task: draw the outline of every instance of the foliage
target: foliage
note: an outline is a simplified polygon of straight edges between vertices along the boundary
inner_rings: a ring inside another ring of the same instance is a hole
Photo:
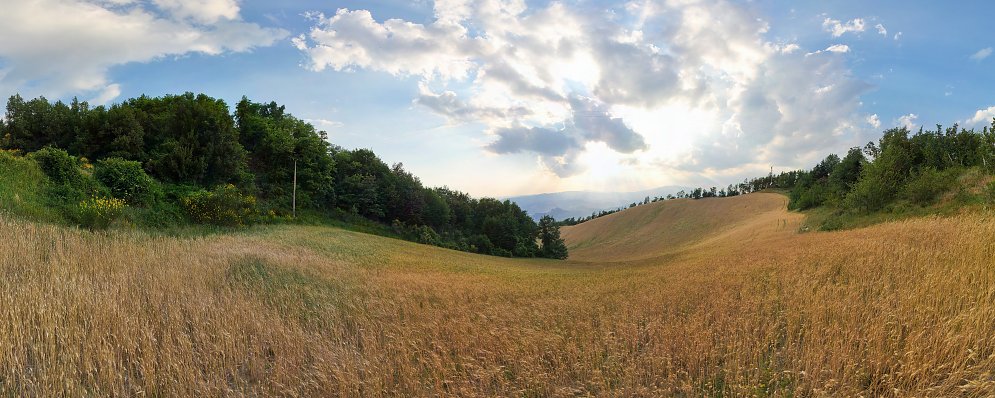
[[[37,162],[39,166],[52,182],[58,184],[73,184],[78,183],[82,176],[80,169],[81,165],[78,159],[72,156],[64,150],[58,148],[46,147],[31,154],[31,158]]]
[[[257,216],[256,200],[253,196],[242,194],[237,187],[231,184],[217,186],[213,191],[202,190],[196,191],[182,198],[181,203],[190,219],[197,223],[231,227],[236,227],[251,224]]]
[[[94,173],[94,177],[110,190],[111,194],[115,197],[125,200],[128,204],[136,206],[150,206],[161,194],[161,188],[156,181],[145,172],[139,162],[126,160],[119,158],[107,158],[97,162]]]
[[[242,225],[255,219],[256,197],[272,222],[280,222],[295,209],[353,220],[352,214],[386,225],[397,219],[403,226],[403,238],[477,253],[529,257],[539,254],[536,223],[515,204],[491,199],[474,199],[465,194],[445,189],[429,188],[399,163],[389,166],[369,149],[346,150],[328,143],[328,134],[293,116],[275,102],[257,103],[243,97],[232,113],[223,100],[187,93],[155,98],[144,96],[113,105],[92,107],[85,102],[51,103],[42,97],[27,101],[16,95],[9,99],[0,139],[1,146],[36,152],[33,156],[53,182],[50,191],[51,203],[67,212],[86,198],[110,194],[137,208],[125,211],[130,221],[153,228],[175,225],[181,212],[194,222],[225,225]],[[82,158],[99,159],[93,173],[82,170],[88,165]]]
[[[937,200],[939,195],[950,189],[956,179],[950,172],[941,172],[932,167],[927,167],[913,174],[902,188],[901,197],[916,205],[923,206],[931,205]],[[949,171],[957,172],[957,168]]]
[[[82,201],[77,204],[71,213],[73,221],[84,228],[91,229],[105,229],[121,216],[125,207],[125,203],[122,199],[101,197],[93,197]]]
[[[47,176],[33,159],[17,155],[15,151],[0,150],[0,211],[5,211],[26,217],[31,220],[57,222],[62,221],[62,215],[55,209],[50,206],[45,195],[50,183]]]
[[[334,177],[335,161],[329,154],[330,148],[327,133],[317,130],[311,125],[285,112],[284,107],[272,102],[268,104],[254,103],[243,97],[236,107],[235,117],[240,142],[247,152],[248,169],[255,175],[255,184],[261,199],[286,207],[291,207],[295,164],[298,184],[297,195],[297,206],[311,208],[327,207],[335,203]]]
[[[568,251],[566,245],[560,235],[559,227],[553,218],[547,215],[541,218],[539,225],[539,238],[541,242],[541,257],[560,259],[566,259],[568,256]]]

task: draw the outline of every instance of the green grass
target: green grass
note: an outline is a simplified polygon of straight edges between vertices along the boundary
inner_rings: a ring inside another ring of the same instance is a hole
[[[61,214],[55,209],[49,206],[45,194],[48,183],[48,179],[35,161],[18,156],[6,151],[0,151],[0,211],[35,221],[61,223],[65,221]]]

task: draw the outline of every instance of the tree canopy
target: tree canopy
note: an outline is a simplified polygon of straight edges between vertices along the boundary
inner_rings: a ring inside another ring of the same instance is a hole
[[[187,93],[160,97],[141,96],[110,106],[91,107],[86,102],[52,103],[43,97],[26,100],[17,95],[10,97],[0,129],[0,148],[19,150],[28,153],[50,148],[62,151],[37,158],[77,166],[88,161],[98,161],[98,177],[93,184],[106,185],[104,191],[134,205],[147,205],[161,197],[199,208],[190,217],[199,220],[220,220],[227,204],[246,217],[256,213],[247,204],[273,215],[288,214],[292,205],[296,167],[297,207],[333,217],[359,216],[390,227],[397,235],[426,243],[485,254],[526,257],[543,256],[563,258],[562,252],[545,250],[549,236],[545,236],[541,250],[538,243],[541,228],[515,203],[488,198],[476,199],[464,193],[445,188],[428,188],[399,162],[390,166],[369,149],[345,149],[330,143],[326,134],[274,102],[258,103],[243,97],[232,111],[224,101],[201,94]],[[243,224],[241,216],[225,224]]]

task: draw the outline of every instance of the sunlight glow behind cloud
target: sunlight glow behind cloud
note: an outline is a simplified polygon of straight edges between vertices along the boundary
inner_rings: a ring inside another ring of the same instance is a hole
[[[769,165],[802,166],[822,155],[822,149],[861,134],[867,116],[859,114],[859,96],[870,86],[853,78],[843,57],[851,49],[842,43],[805,55],[796,43],[774,44],[765,37],[770,25],[743,7],[723,0],[631,1],[618,8],[570,7],[558,2],[534,8],[519,0],[447,0],[434,3],[435,20],[427,25],[399,19],[378,20],[370,11],[339,9],[331,16],[313,12],[314,27],[306,34],[294,38],[294,45],[307,56],[306,67],[315,71],[371,70],[420,79],[417,104],[444,117],[450,124],[479,123],[485,126],[483,133],[494,138],[484,149],[501,154],[532,152],[542,167],[564,179],[583,174],[604,173],[606,159],[615,158],[617,173],[636,172],[650,166],[662,172],[742,173],[745,169],[765,170]],[[863,19],[841,22],[828,19],[823,24],[835,36],[864,30]],[[604,147],[618,155],[606,157]],[[591,155],[594,142],[600,154]]]

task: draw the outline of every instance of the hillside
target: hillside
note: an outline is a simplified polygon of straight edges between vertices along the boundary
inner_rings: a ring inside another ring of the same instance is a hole
[[[217,396],[224,395],[354,396],[674,396],[874,396],[887,395],[984,396],[995,390],[995,307],[993,303],[995,226],[990,213],[968,213],[948,218],[913,219],[849,231],[797,234],[798,214],[785,212],[783,195],[753,194],[730,198],[676,201],[638,207],[564,231],[576,251],[571,260],[507,259],[471,254],[328,227],[264,226],[233,234],[174,239],[121,229],[95,233],[22,221],[0,214],[0,277],[7,282],[0,289],[0,347],[0,395],[64,396],[101,395]],[[595,260],[610,253],[626,262]]]
[[[657,257],[672,253],[709,238],[723,237],[727,240],[734,240],[741,245],[774,233],[791,234],[796,232],[802,216],[798,213],[789,213],[786,208],[787,200],[783,195],[768,193],[757,193],[748,195],[725,198],[710,198],[699,200],[682,199],[654,202],[562,229],[562,235],[569,248],[573,260],[589,262],[628,261]]]

